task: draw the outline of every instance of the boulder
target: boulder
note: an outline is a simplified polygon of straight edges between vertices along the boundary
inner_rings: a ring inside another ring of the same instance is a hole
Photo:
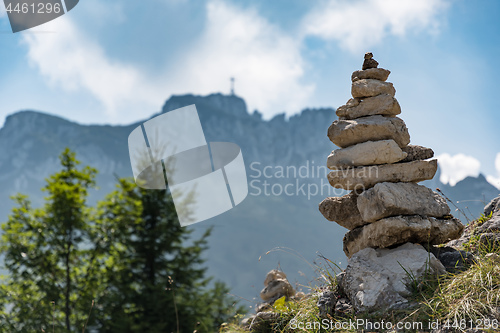
[[[386,217],[400,215],[420,215],[436,217],[442,217],[450,214],[450,209],[444,198],[427,187],[413,183],[378,183],[372,188],[360,194],[357,200],[357,206],[363,220],[369,222],[374,222]]]
[[[396,91],[392,83],[371,79],[360,79],[352,83],[351,93],[354,98],[363,98],[376,96],[382,94],[388,94],[394,96]]]
[[[397,162],[401,160],[407,156],[394,140],[383,140],[379,141],[369,141],[357,144],[346,148],[334,150],[328,157],[327,162],[327,167],[331,169],[340,169],[355,166],[360,166],[384,164],[389,164]]]
[[[408,145],[410,141],[410,136],[407,128],[403,120],[397,117],[384,117],[380,115],[375,115],[351,120],[335,120],[328,130],[328,137],[333,143],[341,148],[345,148],[356,144],[368,141],[393,140],[401,147]]]
[[[393,96],[386,94],[382,94],[377,96],[362,99],[356,98],[352,98],[344,105],[337,108],[336,113],[339,118],[347,119],[349,120],[372,115],[395,116],[401,113],[401,108],[397,100]]]
[[[359,167],[348,169],[337,170],[331,171],[328,175],[328,180],[332,187],[348,190],[353,190],[362,191],[373,187],[375,184],[385,182],[417,182],[433,178],[437,170],[437,160],[432,160],[428,161],[416,161],[404,163],[389,164],[385,165]]]
[[[412,161],[429,159],[433,157],[434,153],[432,149],[416,145],[409,145],[402,148],[403,152],[407,153],[407,157],[400,161],[401,162],[408,162]]]
[[[378,248],[385,248],[409,242],[436,245],[445,243],[453,239],[457,239],[461,236],[464,227],[460,221],[456,218],[442,219],[438,219],[431,217],[424,217],[416,215],[410,216],[398,216],[385,218],[373,223],[351,230],[344,236],[343,245],[345,254],[350,257],[355,253],[367,247]]]
[[[352,192],[341,197],[329,197],[323,200],[319,205],[319,209],[322,214],[327,220],[336,222],[343,227],[351,230],[367,223],[362,220],[357,207],[357,196],[355,192]]]
[[[377,249],[367,248],[358,252],[349,259],[341,287],[351,302],[355,311],[364,311],[373,312],[396,308],[408,303],[407,297],[411,295],[411,291],[406,286],[412,279],[408,276],[408,272],[418,279],[428,272],[440,274],[446,273],[444,267],[433,255],[428,253],[420,244],[407,243],[394,249]]]
[[[351,78],[353,82],[357,80],[364,79],[374,79],[382,81],[386,81],[388,77],[391,72],[389,70],[381,68],[369,68],[371,69],[353,71]]]
[[[444,252],[439,255],[438,258],[448,272],[455,273],[466,270],[469,266],[473,264],[474,260],[474,256],[472,252],[462,251],[458,251],[454,251]]]

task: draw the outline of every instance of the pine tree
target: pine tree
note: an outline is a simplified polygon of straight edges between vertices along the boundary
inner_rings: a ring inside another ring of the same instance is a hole
[[[200,239],[192,240],[192,229],[180,227],[172,197],[168,190],[143,190],[129,179],[119,179],[117,188],[95,207],[87,206],[86,201],[89,189],[95,186],[96,170],[89,167],[79,168],[74,153],[67,149],[60,156],[62,170],[49,177],[45,186],[46,202],[42,208],[32,208],[27,196],[17,195],[14,199],[17,204],[4,225],[0,252],[5,258],[5,265],[9,274],[0,285],[0,332],[52,331],[59,332],[81,332],[84,325],[91,332],[150,332],[215,332],[221,323],[242,310],[227,293],[226,285],[207,278],[202,255],[206,247],[210,229]]]
[[[210,285],[210,279],[205,277],[206,270],[203,266],[202,252],[207,248],[207,240],[210,230],[197,240],[190,240],[191,230],[180,226],[171,195],[167,190],[145,190],[138,187],[130,180],[120,179],[118,190],[113,193],[99,206],[101,230],[106,230],[106,238],[110,240],[109,250],[113,255],[114,264],[109,266],[107,286],[108,290],[101,301],[103,313],[113,313],[114,320],[103,320],[102,325],[102,332],[190,332],[209,332],[218,331],[217,327],[241,309],[234,306],[234,300],[227,296],[227,287],[220,282]]]
[[[7,331],[48,331],[48,327],[63,328],[68,333],[83,325],[93,297],[94,284],[85,282],[88,273],[92,266],[89,249],[86,245],[89,241],[89,210],[86,204],[88,189],[95,185],[96,170],[87,166],[79,171],[75,155],[67,148],[60,156],[62,170],[51,176],[43,190],[47,193],[46,202],[43,208],[33,209],[27,196],[19,195],[13,197],[17,204],[4,226],[0,251],[4,256],[4,264],[10,274],[0,286],[0,305],[3,329]]]

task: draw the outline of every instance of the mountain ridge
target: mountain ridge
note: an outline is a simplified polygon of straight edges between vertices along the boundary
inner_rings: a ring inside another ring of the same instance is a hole
[[[346,232],[340,226],[326,221],[318,210],[318,203],[328,195],[321,193],[326,188],[330,188],[326,181],[326,174],[303,178],[299,177],[282,179],[259,177],[248,167],[256,161],[261,169],[266,166],[297,167],[308,165],[324,166],[329,152],[335,148],[326,135],[328,127],[336,118],[334,108],[305,109],[301,113],[288,118],[282,113],[266,121],[259,112],[249,113],[244,100],[237,96],[216,94],[206,96],[180,95],[170,97],[159,112],[144,120],[150,119],[159,114],[188,105],[195,104],[208,142],[221,141],[233,142],[240,145],[247,170],[249,180],[268,180],[271,184],[316,187],[322,191],[305,196],[297,191],[297,195],[255,195],[251,192],[242,204],[228,212],[193,226],[196,236],[210,226],[215,227],[209,242],[210,248],[206,254],[210,274],[227,282],[235,294],[247,298],[255,297],[260,290],[249,288],[278,263],[289,272],[289,280],[308,285],[308,276],[312,276],[310,264],[316,260],[317,251],[336,262],[346,261],[342,249],[342,235]],[[0,221],[4,221],[12,206],[9,196],[19,192],[30,195],[34,208],[44,203],[40,189],[44,184],[44,179],[59,169],[58,155],[67,146],[74,150],[82,164],[96,167],[99,171],[97,181],[100,189],[91,192],[90,205],[114,189],[117,177],[132,177],[128,151],[128,134],[143,121],[125,125],[84,125],[53,115],[28,110],[9,115],[0,131],[0,198]],[[423,184],[434,189],[439,186],[452,201],[494,197],[499,191],[487,182],[484,177],[466,179],[465,183],[460,182],[454,187],[440,183],[437,174],[434,179]],[[295,256],[285,252],[283,248],[290,248],[300,253],[304,258],[300,260]],[[467,205],[474,215],[482,203]],[[282,249],[265,254],[278,246]]]

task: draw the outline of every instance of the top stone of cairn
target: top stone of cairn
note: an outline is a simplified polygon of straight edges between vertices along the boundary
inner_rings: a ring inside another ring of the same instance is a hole
[[[351,78],[352,82],[363,79],[374,79],[382,81],[386,81],[390,73],[390,71],[386,69],[381,68],[377,68],[379,63],[373,59],[373,54],[369,52],[365,54],[362,70],[358,70],[353,72]]]
[[[374,58],[373,60],[373,55],[371,52],[367,52],[364,57],[364,61],[362,66],[362,70],[364,70],[372,68],[376,68],[378,67],[378,63]]]

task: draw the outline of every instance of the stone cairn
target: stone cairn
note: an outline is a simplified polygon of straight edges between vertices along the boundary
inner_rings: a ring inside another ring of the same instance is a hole
[[[335,110],[338,118],[328,129],[328,138],[341,149],[334,150],[327,158],[327,167],[332,170],[328,175],[329,183],[334,187],[346,190],[351,192],[341,197],[328,197],[320,203],[319,208],[325,218],[349,229],[343,240],[343,249],[348,258],[364,248],[391,248],[408,242],[434,245],[443,244],[461,236],[463,229],[462,223],[451,215],[445,199],[430,189],[417,183],[424,180],[432,179],[437,171],[437,159],[431,159],[434,155],[432,149],[410,144],[410,136],[404,121],[396,116],[401,113],[401,107],[395,97],[395,89],[392,83],[386,81],[391,71],[381,68],[377,68],[378,64],[371,53],[367,53],[361,70],[355,71],[352,75],[352,98],[344,105]]]
[[[293,299],[297,300],[306,296],[303,292],[296,292],[288,280],[286,274],[282,271],[274,269],[267,273],[264,283],[264,288],[260,293],[260,297],[264,302],[260,304],[256,307],[256,314],[242,320],[241,325],[255,331],[262,329],[271,322],[279,318],[279,313],[271,311],[275,301],[282,297],[286,297],[286,300]]]

